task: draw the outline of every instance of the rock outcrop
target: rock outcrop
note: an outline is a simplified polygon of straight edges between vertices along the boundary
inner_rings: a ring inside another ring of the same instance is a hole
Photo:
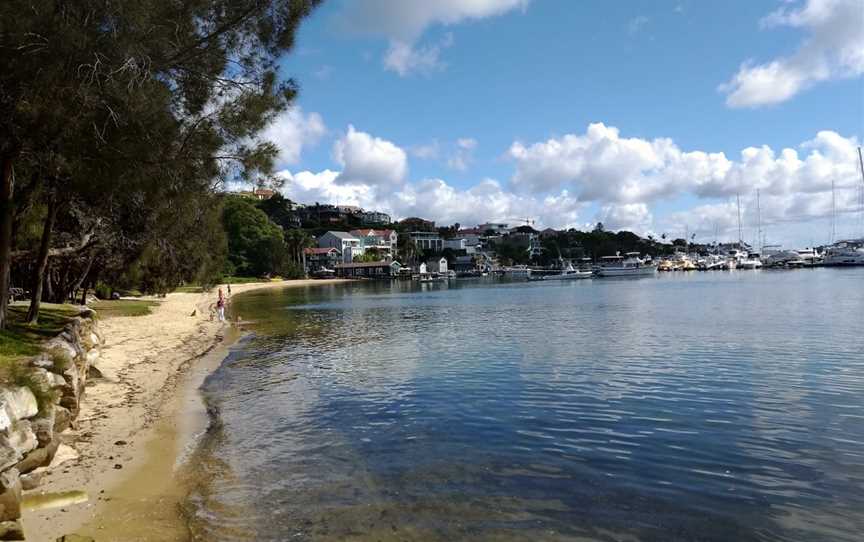
[[[30,489],[38,485],[41,476],[36,469],[50,464],[60,444],[60,434],[72,425],[78,415],[86,381],[91,367],[99,358],[104,341],[98,330],[95,312],[85,308],[66,325],[61,333],[46,343],[42,353],[17,371],[12,382],[0,387],[0,540],[23,540],[23,531],[20,525],[22,486]]]

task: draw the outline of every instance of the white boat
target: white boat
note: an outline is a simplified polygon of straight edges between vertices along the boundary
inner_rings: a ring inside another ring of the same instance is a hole
[[[814,266],[820,264],[822,261],[822,256],[817,249],[813,248],[806,248],[801,250],[797,250],[799,257],[805,264],[805,266]]]
[[[507,268],[504,271],[505,276],[515,280],[529,280],[531,277],[531,269],[524,265],[520,265]]]
[[[760,269],[764,266],[758,254],[750,253],[745,257],[741,259],[737,262],[737,269],[742,269],[749,270]]]
[[[568,265],[561,273],[557,274],[547,275],[540,277],[540,280],[548,281],[557,280],[569,280],[589,278],[594,274],[590,271],[575,270],[572,265]]]
[[[601,277],[626,277],[647,276],[654,275],[657,270],[657,266],[640,258],[639,252],[630,252],[623,257],[619,255],[603,257],[599,266],[595,269],[595,273]]]
[[[853,266],[864,265],[864,248],[856,247],[846,242],[842,242],[824,249],[823,264],[826,266]]]

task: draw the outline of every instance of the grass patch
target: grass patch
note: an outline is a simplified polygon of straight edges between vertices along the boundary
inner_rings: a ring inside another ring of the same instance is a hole
[[[242,284],[251,283],[266,282],[277,279],[271,279],[255,277],[237,277],[231,276],[229,277],[225,277],[221,280],[223,284]]]
[[[69,319],[78,314],[78,308],[68,305],[61,305],[42,303],[38,324],[31,326],[24,322],[28,308],[28,304],[14,304],[9,307],[9,317],[7,329],[0,331],[0,381],[7,381],[14,376],[18,364],[25,358],[37,355],[41,350],[41,343],[59,334]]]
[[[243,284],[264,282],[273,281],[281,281],[282,277],[275,277],[270,279],[257,277],[247,277],[229,276],[222,278],[220,284]],[[185,293],[201,293],[206,290],[199,284],[191,283],[179,287],[174,290],[174,292]],[[217,287],[218,286],[213,286],[211,290]]]
[[[193,284],[181,286],[174,290],[174,292],[185,293],[202,293],[204,290],[202,286]]]
[[[123,299],[119,300],[101,300],[89,307],[94,309],[100,319],[125,316],[143,316],[151,313],[153,307],[160,303],[157,301],[132,299]]]

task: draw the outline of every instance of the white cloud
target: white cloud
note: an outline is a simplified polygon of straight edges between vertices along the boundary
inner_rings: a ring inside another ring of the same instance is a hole
[[[404,181],[407,173],[407,157],[405,151],[391,142],[357,130],[353,126],[349,125],[347,134],[334,143],[333,152],[333,159],[344,169],[335,180],[339,183],[363,185],[392,187],[401,185]]]
[[[452,155],[447,159],[447,166],[451,169],[462,172],[467,171],[470,165],[473,161],[473,151],[477,145],[476,139],[472,138],[459,138],[456,142],[456,149]]]
[[[399,40],[392,40],[383,60],[384,69],[396,72],[401,76],[405,76],[413,72],[428,75],[435,72],[442,71],[446,68],[446,64],[440,60],[440,52],[453,44],[452,34],[448,33],[442,40],[435,44],[422,46],[415,46],[410,43]]]
[[[771,28],[783,26],[805,30],[809,34],[793,54],[762,63],[751,60],[745,61],[732,79],[720,86],[719,90],[727,95],[726,102],[729,107],[758,107],[780,103],[821,81],[854,77],[864,74],[864,6],[860,0],[806,0],[805,4],[792,7],[784,7],[770,14],[761,21],[762,28]]]
[[[469,150],[473,150],[477,145],[477,140],[473,138],[458,138],[457,141],[457,146],[462,149]]]
[[[297,163],[300,159],[303,148],[316,145],[326,133],[327,129],[321,116],[315,112],[304,114],[301,107],[297,106],[289,109],[282,113],[259,135],[261,139],[273,142],[278,147],[280,152],[277,161],[277,166],[283,166]]]
[[[602,207],[597,217],[597,221],[603,223],[605,229],[616,230],[626,230],[640,233],[645,232],[651,228],[653,221],[653,216],[648,207],[645,203],[632,203],[628,204],[609,204]]]
[[[771,194],[810,193],[828,190],[833,179],[837,187],[852,187],[857,181],[856,140],[830,131],[819,132],[813,140],[803,143],[799,149],[807,155],[800,157],[798,150],[786,148],[776,152],[768,146],[744,148],[738,161],[731,160],[723,153],[681,150],[672,140],[664,138],[649,140],[621,137],[618,129],[602,124],[591,124],[584,134],[568,134],[562,137],[528,145],[518,142],[512,144],[507,155],[517,163],[512,180],[513,186],[519,191],[546,192],[566,188],[581,200],[605,203],[645,203],[686,193],[702,198],[723,197],[760,188]]]
[[[433,141],[427,144],[416,145],[409,148],[409,151],[412,156],[423,159],[437,159],[440,151],[440,143],[436,140],[431,140]]]
[[[428,27],[435,25],[449,26],[472,20],[477,20],[500,15],[516,9],[526,9],[530,0],[353,0],[345,4],[345,8],[337,17],[343,26],[351,32],[383,36],[391,41],[384,60],[385,67],[404,76],[417,70],[428,72],[442,69],[444,65],[440,59],[441,50],[451,43],[449,38],[438,44],[415,47],[417,42]]]
[[[468,225],[489,221],[513,221],[513,217],[532,216],[540,227],[589,227],[599,220],[609,229],[626,229],[642,234],[664,231],[673,237],[683,237],[685,229],[697,235],[697,240],[730,239],[738,238],[736,194],[740,195],[745,240],[755,241],[756,189],[760,191],[762,224],[769,242],[809,241],[813,229],[801,225],[828,218],[835,206],[841,218],[838,236],[850,235],[864,227],[864,222],[853,222],[861,207],[862,180],[857,165],[856,139],[825,130],[794,148],[775,149],[765,146],[744,148],[735,159],[720,153],[681,150],[671,139],[622,138],[616,128],[594,123],[582,134],[571,134],[532,144],[514,143],[509,152],[516,165],[510,187],[490,178],[468,187],[458,187],[438,178],[408,181],[406,152],[393,143],[348,126],[348,132],[334,144],[333,157],[343,170],[282,172],[285,195],[296,201],[353,204],[390,213],[393,217],[422,216],[446,225],[455,222]],[[461,138],[442,146],[435,139],[429,148],[469,151],[478,145],[472,138]],[[680,210],[658,214],[654,204],[662,200]],[[412,154],[429,156],[430,149],[413,149]],[[832,206],[832,182],[836,193]],[[817,235],[819,243],[828,240]]]
[[[508,191],[498,181],[486,179],[467,189],[457,188],[440,179],[427,179],[407,184],[395,191],[367,184],[343,184],[338,182],[339,172],[327,170],[317,172],[303,171],[295,173],[286,170],[276,174],[286,181],[282,189],[285,196],[295,201],[310,203],[352,204],[388,212],[395,218],[421,216],[443,224],[459,223],[463,225],[474,225],[491,220],[502,221],[521,216],[537,217],[543,225],[562,228],[578,225],[579,212],[586,206],[564,192],[544,197],[521,196]]]

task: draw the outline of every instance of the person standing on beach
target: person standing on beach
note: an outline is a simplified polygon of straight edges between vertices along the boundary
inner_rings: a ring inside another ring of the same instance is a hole
[[[231,287],[229,282],[227,285],[227,295],[230,296],[231,296]]]
[[[219,287],[218,293],[218,297],[216,306],[217,310],[218,318],[220,322],[224,322],[225,318],[224,312],[225,310],[225,300],[222,289]]]

